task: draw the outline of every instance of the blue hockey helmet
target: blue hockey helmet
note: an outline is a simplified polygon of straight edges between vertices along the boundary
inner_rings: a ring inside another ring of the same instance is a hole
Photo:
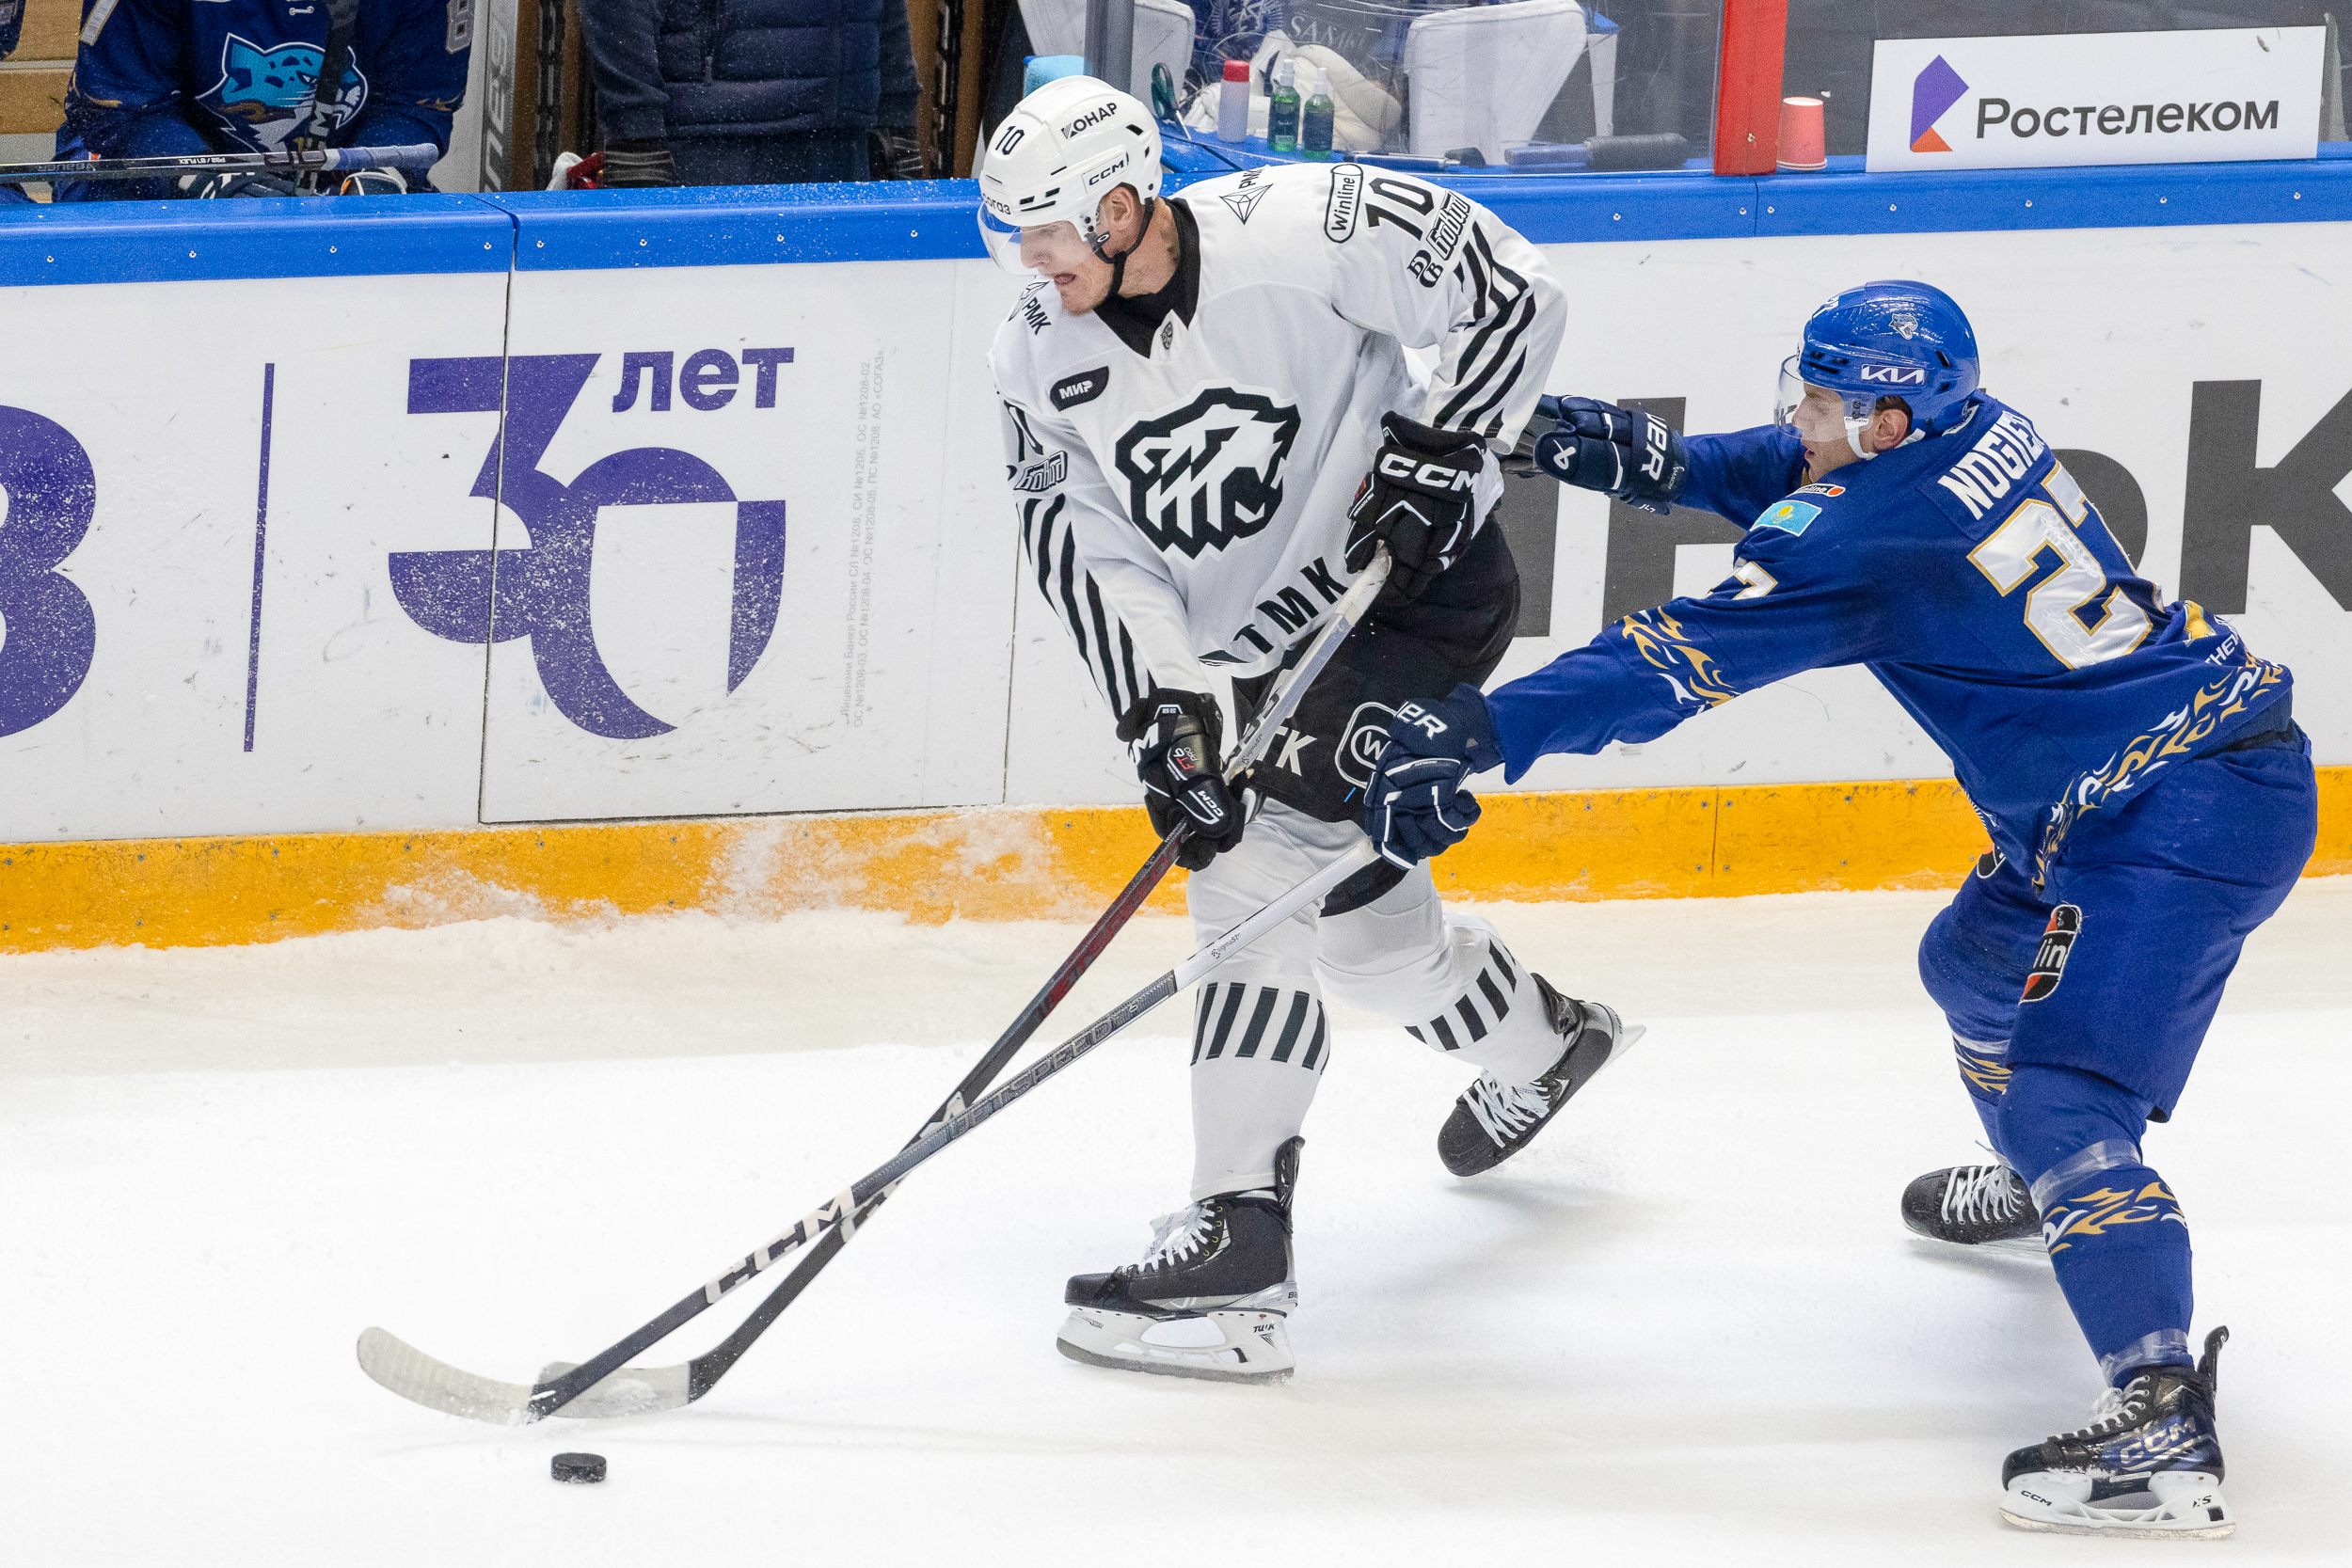
[[[1850,440],[1871,419],[1882,397],[1899,396],[1910,409],[1914,438],[1940,434],[1960,421],[1979,386],[1979,356],[1972,328],[1958,304],[1935,287],[1915,281],[1880,279],[1840,293],[1820,306],[1805,324],[1802,351],[1783,364],[1776,421],[1788,426],[1807,386],[1840,394]]]

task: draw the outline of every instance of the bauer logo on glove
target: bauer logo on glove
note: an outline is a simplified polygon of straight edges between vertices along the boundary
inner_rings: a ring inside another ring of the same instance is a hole
[[[1477,688],[1464,683],[1441,701],[1402,704],[1390,726],[1390,738],[1366,796],[1365,830],[1385,860],[1403,868],[1435,856],[1464,839],[1480,816],[1480,804],[1465,785],[1468,777],[1500,764],[1502,757],[1486,700]]]
[[[1582,397],[1547,398],[1539,401],[1538,413],[1559,421],[1553,430],[1523,438],[1515,469],[1525,471],[1526,463],[1564,483],[1602,492],[1637,508],[1662,515],[1669,512],[1688,475],[1688,462],[1681,435],[1656,415]]]

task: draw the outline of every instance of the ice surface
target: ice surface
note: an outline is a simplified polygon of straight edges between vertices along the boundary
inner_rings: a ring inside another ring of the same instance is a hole
[[[1344,1017],[1303,1165],[1296,1380],[1278,1388],[1188,1385],[1077,1368],[1054,1353],[1062,1277],[1134,1257],[1189,1170],[1180,1011],[1167,1011],[921,1170],[764,1342],[701,1404],[648,1418],[499,1430],[405,1404],[364,1377],[352,1344],[373,1323],[461,1368],[516,1381],[611,1341],[896,1148],[1077,934],[1063,925],[914,927],[848,913],[736,925],[695,916],[598,929],[503,921],[216,950],[63,954],[0,958],[0,1317],[13,1362],[0,1428],[0,1551],[22,1564],[900,1563],[1041,1563],[1081,1554],[1142,1564],[1460,1561],[1965,1564],[2217,1550],[2238,1562],[2351,1560],[2334,1394],[2352,1267],[2352,1201],[2340,1172],[2352,1035],[2352,879],[2306,883],[2250,947],[2177,1120],[2147,1140],[2196,1227],[2203,1326],[2230,1323],[2221,1407],[2240,1536],[2223,1548],[2050,1541],[1998,1527],[1990,1496],[2005,1450],[2086,1416],[2095,1376],[2043,1264],[1931,1254],[1901,1230],[1895,1199],[1918,1171],[1972,1156],[1975,1128],[1910,957],[1938,895],[1864,895],[1489,909],[1529,963],[1652,1028],[1528,1154],[1489,1177],[1457,1182],[1438,1166],[1433,1137],[1466,1072],[1398,1033]],[[1071,1029],[1187,949],[1180,921],[1141,921],[1063,1015]],[[549,1482],[549,1455],[585,1447],[612,1460],[604,1487]],[[684,1360],[733,1323],[726,1307],[643,1359]]]

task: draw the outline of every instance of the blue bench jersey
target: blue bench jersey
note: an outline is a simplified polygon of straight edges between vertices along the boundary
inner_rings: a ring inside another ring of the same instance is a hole
[[[84,0],[85,26],[56,144],[56,158],[171,156],[221,152],[282,150],[292,136],[313,135],[313,101],[329,27],[327,7],[319,0]],[[464,99],[474,17],[470,0],[378,0],[361,8],[339,101],[316,115],[334,146],[448,145],[454,111]],[[57,199],[149,199],[175,194],[170,181],[64,182]]]
[[[1804,449],[1793,432],[1769,427],[1689,440],[1690,478],[1679,500],[1746,526],[1732,576],[1708,594],[1636,613],[1489,699],[1511,781],[1547,752],[1595,752],[1612,740],[1646,741],[1742,692],[1810,669],[1863,663],[1945,751],[1999,848],[2041,883],[2076,816],[2159,782],[2166,768],[2269,724],[2255,718],[2290,690],[2289,670],[2255,657],[2233,629],[2188,602],[2162,603],[2154,587],[2136,574],[2097,513],[2025,415],[1982,396],[1961,426],[1803,484]]]

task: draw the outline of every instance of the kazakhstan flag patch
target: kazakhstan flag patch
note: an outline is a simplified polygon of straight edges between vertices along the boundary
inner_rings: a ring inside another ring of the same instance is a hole
[[[1800,536],[1822,510],[1820,506],[1792,499],[1784,499],[1768,508],[1756,518],[1750,529],[1776,529]]]

